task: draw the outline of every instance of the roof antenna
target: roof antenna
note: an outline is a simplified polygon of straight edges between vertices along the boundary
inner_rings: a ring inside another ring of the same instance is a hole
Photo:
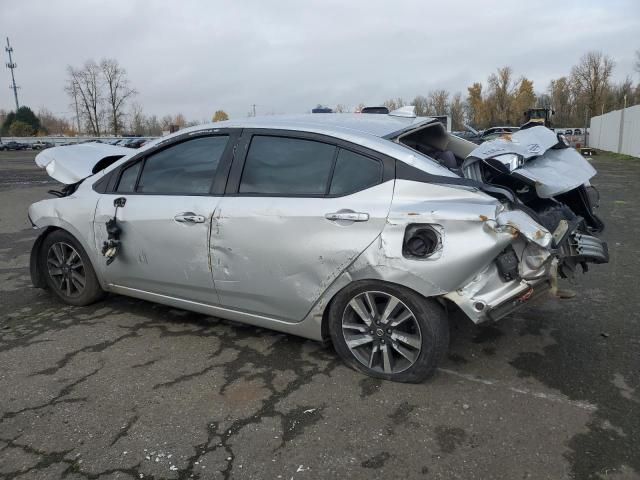
[[[415,110],[415,106],[411,105],[407,106],[405,106],[389,112],[389,115],[399,117],[416,118],[417,116]]]

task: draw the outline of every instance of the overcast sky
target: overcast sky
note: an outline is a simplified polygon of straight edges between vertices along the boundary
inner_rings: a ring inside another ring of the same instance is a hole
[[[43,106],[60,115],[72,116],[64,90],[67,65],[80,66],[86,59],[116,58],[127,70],[132,84],[140,92],[136,99],[148,114],[182,113],[190,120],[210,119],[215,110],[224,109],[232,117],[245,116],[254,102],[258,113],[303,113],[319,103],[329,105],[379,104],[389,97],[411,98],[437,88],[463,92],[474,81],[482,81],[499,66],[511,65],[516,74],[531,78],[538,93],[545,90],[550,79],[569,74],[570,67],[588,50],[601,50],[615,59],[615,80],[633,74],[633,52],[640,47],[640,0],[572,1],[423,1],[333,0],[178,1],[90,0],[62,1],[0,0],[0,37],[9,36],[14,50],[20,101],[36,110]],[[13,109],[9,70],[1,66],[0,108]]]

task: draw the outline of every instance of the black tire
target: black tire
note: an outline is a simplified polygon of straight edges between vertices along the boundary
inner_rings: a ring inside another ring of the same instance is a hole
[[[328,324],[334,348],[347,365],[370,376],[398,382],[415,383],[422,382],[433,374],[438,364],[447,353],[449,345],[449,325],[444,308],[434,300],[425,298],[407,288],[379,281],[362,281],[355,282],[338,293],[329,307]],[[364,317],[356,311],[362,311],[363,304],[366,308]],[[385,312],[390,308],[389,316],[385,320]],[[363,318],[369,315],[370,324]],[[375,305],[376,314],[370,304]]]
[[[77,306],[85,306],[95,302],[105,295],[99,283],[89,258],[82,246],[71,234],[62,230],[55,230],[46,237],[43,241],[38,254],[38,260],[41,271],[46,281],[47,287],[64,303]],[[69,261],[59,261],[60,257],[58,253],[62,249],[62,259],[67,251]],[[79,280],[84,277],[84,284]]]

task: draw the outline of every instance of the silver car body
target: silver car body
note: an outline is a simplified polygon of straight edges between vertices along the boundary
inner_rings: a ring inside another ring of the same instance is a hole
[[[66,197],[43,200],[30,206],[29,216],[36,229],[60,228],[69,232],[80,242],[90,258],[103,289],[114,292],[319,340],[326,336],[323,325],[327,305],[339,290],[357,280],[376,279],[402,285],[420,294],[455,303],[475,322],[499,319],[535,295],[551,287],[555,263],[562,254],[553,244],[552,233],[524,212],[483,192],[477,185],[458,181],[460,177],[434,160],[401,143],[404,136],[426,127],[444,129],[432,119],[389,115],[325,114],[290,117],[267,117],[224,122],[191,128],[152,142],[136,151],[102,144],[56,147],[39,154],[35,162],[63,183],[76,185]],[[300,198],[229,195],[178,196],[174,195],[129,195],[95,192],[94,184],[133,158],[188,137],[225,132],[258,132],[264,131],[303,132],[360,146],[412,167],[433,179],[428,182],[396,177],[353,194],[330,198]],[[566,152],[562,158],[545,157],[551,138],[535,128],[513,134],[511,142],[488,142],[479,147],[450,135],[447,140],[468,158],[464,166],[472,174],[473,164],[490,155],[491,144],[502,153],[521,153],[538,143],[537,157],[521,167],[522,173],[536,180],[541,197],[584,183],[596,172],[572,149],[552,152]],[[438,233],[437,251],[424,260],[403,256],[403,241],[408,225],[427,224]],[[115,214],[124,233],[122,253],[108,267],[100,249],[107,237],[105,223],[114,216],[114,199],[127,196],[127,204]],[[519,278],[507,282],[499,274],[495,258],[511,244],[518,253]],[[119,159],[92,175],[94,165],[106,158]],[[184,214],[195,214],[199,221],[185,223],[175,219]],[[555,167],[565,160],[570,162],[559,176]]]

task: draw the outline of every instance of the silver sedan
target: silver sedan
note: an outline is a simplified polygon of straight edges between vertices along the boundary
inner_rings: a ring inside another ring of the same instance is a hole
[[[347,364],[369,375],[397,381],[415,382],[428,378],[446,352],[449,340],[447,312],[456,307],[476,323],[498,320],[543,292],[557,292],[557,276],[572,276],[577,266],[608,261],[606,245],[595,236],[603,227],[594,211],[597,193],[589,182],[595,170],[557,135],[544,127],[532,127],[479,146],[449,134],[439,120],[415,117],[409,108],[387,114],[324,114],[246,119],[195,127],[156,140],[135,151],[102,143],[49,148],[38,155],[35,162],[64,185],[54,198],[34,203],[29,210],[30,221],[41,232],[32,249],[31,270],[34,286],[46,288],[67,304],[87,305],[112,292],[323,341],[329,340]]]

